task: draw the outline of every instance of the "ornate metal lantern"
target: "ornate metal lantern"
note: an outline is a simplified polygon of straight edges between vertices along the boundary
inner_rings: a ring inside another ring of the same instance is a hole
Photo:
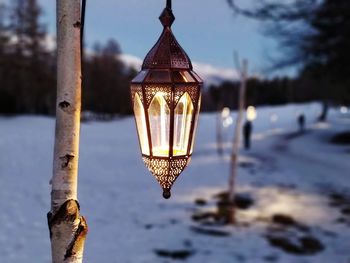
[[[159,18],[164,28],[160,38],[147,55],[143,63],[141,72],[131,81],[131,94],[135,118],[143,161],[149,170],[155,177],[163,189],[163,197],[167,199],[171,196],[170,190],[174,182],[188,164],[192,154],[200,106],[202,81],[200,77],[194,72],[189,58],[177,41],[172,33],[171,26],[175,19],[171,7],[171,1],[167,0],[167,6]]]

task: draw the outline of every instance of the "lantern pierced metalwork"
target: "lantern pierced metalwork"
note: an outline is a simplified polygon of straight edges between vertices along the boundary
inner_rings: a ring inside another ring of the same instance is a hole
[[[188,164],[192,155],[199,112],[200,108],[202,80],[193,70],[192,64],[188,56],[177,41],[171,30],[171,26],[175,19],[171,7],[171,1],[168,0],[165,8],[159,18],[164,28],[160,38],[149,52],[143,62],[142,69],[131,82],[131,95],[141,151],[144,163],[160,184],[163,190],[163,197],[169,199],[172,185]]]

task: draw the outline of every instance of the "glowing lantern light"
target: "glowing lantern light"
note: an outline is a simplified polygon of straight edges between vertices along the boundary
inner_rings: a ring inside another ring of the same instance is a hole
[[[249,106],[247,109],[247,113],[246,114],[247,116],[247,120],[250,121],[254,121],[257,117],[257,112],[255,107],[253,106]]]
[[[222,118],[226,118],[230,116],[231,112],[230,113],[230,108],[226,107],[225,106],[222,110],[221,114],[222,116]]]
[[[346,106],[341,106],[340,108],[340,112],[343,114],[347,114],[349,110],[348,109]]]
[[[171,1],[167,0],[167,6],[159,18],[164,28],[160,38],[144,59],[141,72],[131,81],[131,95],[142,156],[144,162],[149,170],[155,177],[163,189],[163,197],[167,199],[171,196],[170,190],[174,182],[189,163],[193,151],[196,129],[200,107],[202,80],[193,70],[192,64],[188,56],[178,43],[171,30],[171,26],[175,19],[171,9]]]
[[[223,126],[225,128],[229,127],[233,122],[231,115],[231,113],[230,108],[226,107],[225,106],[222,110],[221,115]]]

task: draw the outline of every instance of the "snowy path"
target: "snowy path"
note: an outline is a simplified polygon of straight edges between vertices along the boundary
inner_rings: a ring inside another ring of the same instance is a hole
[[[296,128],[294,113],[298,110],[305,110],[309,121],[314,117],[315,104],[260,108],[255,124],[253,148],[251,152],[242,151],[241,164],[237,181],[237,192],[252,197],[254,202],[250,208],[237,211],[238,226],[225,226],[209,228],[216,231],[214,236],[203,232],[205,225],[192,219],[194,213],[216,211],[216,201],[213,196],[225,190],[227,185],[230,139],[229,135],[225,156],[219,158],[215,149],[215,115],[203,114],[201,118],[195,154],[190,165],[175,184],[172,200],[162,200],[160,188],[146,169],[140,158],[133,118],[128,118],[105,122],[83,123],[81,135],[79,194],[83,214],[88,218],[89,230],[85,253],[85,263],[176,263],[180,262],[197,263],[261,263],[269,262],[292,263],[349,263],[350,225],[350,201],[344,193],[350,193],[350,167],[348,147],[330,145],[327,141],[330,135],[350,127],[349,120],[341,122],[336,118],[337,112],[332,112],[330,125],[309,125],[310,132],[287,141],[284,137]],[[45,117],[23,116],[7,118],[0,117],[0,263],[50,263],[50,246],[46,218],[49,207],[50,187],[48,183],[51,175],[54,119]],[[279,246],[281,242],[290,246],[288,242],[307,243],[312,248],[303,254],[299,250],[286,252]],[[273,218],[279,214],[292,216],[295,222],[287,227],[276,223]],[[280,120],[272,126],[268,121],[270,115],[277,112]],[[322,247],[315,241],[320,240]]]
[[[263,155],[263,158],[268,159],[274,164],[278,163],[278,169],[282,169],[289,168],[286,172],[296,174],[288,178],[297,178],[305,181],[310,187],[323,189],[325,187],[346,191],[350,191],[350,163],[345,152],[346,147],[333,146],[328,142],[330,138],[337,131],[331,130],[319,130],[320,125],[314,124],[305,133],[293,132],[287,133],[277,136],[277,140],[272,140],[269,146],[269,150],[257,155]],[[339,189],[340,186],[345,188]]]

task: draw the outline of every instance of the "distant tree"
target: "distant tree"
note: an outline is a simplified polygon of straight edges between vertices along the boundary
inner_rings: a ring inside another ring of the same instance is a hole
[[[10,13],[10,26],[11,34],[15,41],[15,52],[18,57],[22,56],[24,52],[24,37],[25,5],[25,0],[13,0],[12,2],[11,0]]]
[[[39,21],[42,11],[38,4],[37,0],[13,0],[11,7],[10,25],[9,28],[14,39],[14,48],[12,52],[12,62],[9,66],[10,70],[12,88],[16,90],[16,96],[21,97],[21,100],[17,100],[16,109],[18,113],[24,112],[29,113],[53,113],[55,85],[55,78],[53,72],[53,57],[46,51],[45,42],[46,33],[44,27]]]
[[[7,8],[4,3],[0,3],[0,65],[5,65],[5,54],[8,43],[9,38],[8,35],[8,29],[6,24]],[[3,68],[4,67],[0,67],[0,81],[3,79],[1,79],[3,72],[1,71]]]
[[[119,45],[117,41],[113,39],[109,39],[104,47],[101,49],[102,55],[111,57],[116,59],[118,55],[122,54],[121,53],[121,50]]]
[[[301,66],[301,79],[314,87],[304,87],[310,89],[321,100],[329,100],[338,103],[350,103],[350,93],[349,89],[350,79],[350,52],[349,48],[350,44],[350,1],[346,0],[298,0],[288,1],[266,0],[256,1],[253,7],[248,9],[243,8],[234,0],[227,0],[230,5],[237,13],[266,22],[266,27],[268,32],[279,41],[281,50],[283,55],[276,60],[274,66],[276,67],[295,65],[297,64]]]
[[[268,79],[263,79],[254,77],[250,77],[247,81],[246,86],[247,84],[245,99],[247,105],[278,105],[290,102],[306,102],[318,99],[310,92],[306,92],[303,88],[302,83],[288,77]],[[210,94],[212,99],[216,104],[220,99],[222,106],[229,107],[233,109],[238,109],[238,101],[232,99],[238,97],[239,83],[235,82],[225,82],[216,86],[211,86],[206,92]]]
[[[316,78],[320,79],[328,84],[327,90],[328,92],[324,92],[323,97],[327,96],[330,100],[339,103],[350,103],[350,15],[350,1],[346,0],[324,0],[318,7],[310,20],[310,24],[313,30],[313,34],[307,39],[305,47],[305,53],[309,54],[306,70],[313,72]]]
[[[24,8],[25,8],[24,22],[24,32],[23,30],[24,35],[27,40],[26,44],[25,49],[28,52],[32,59],[33,63],[37,61],[42,59],[42,55],[45,55],[46,53],[45,41],[46,33],[44,25],[39,22],[40,16],[42,13],[42,11],[38,4],[37,0],[26,0]]]
[[[109,40],[104,47],[97,43],[94,46],[94,54],[87,58],[85,62],[85,77],[84,82],[85,84],[83,96],[83,109],[99,113],[116,114],[114,113],[127,114],[131,112],[129,88],[129,82],[135,73],[134,71],[127,69],[125,65],[120,61],[119,56],[121,53],[119,45],[115,40]]]
[[[297,64],[304,65],[306,59],[304,49],[305,40],[309,37],[312,32],[312,28],[310,26],[310,20],[314,13],[318,5],[319,0],[290,0],[258,0],[252,1],[252,7],[248,8],[242,8],[238,0],[228,0],[227,1],[236,14],[240,14],[253,19],[257,19],[263,22],[265,26],[264,32],[269,36],[276,38],[278,41],[281,52],[277,58],[273,59],[273,69],[277,69],[282,67],[293,66]]]
[[[7,12],[6,14],[7,8],[7,7],[4,3],[0,3],[0,54],[4,54],[5,49],[8,43],[9,38],[8,37],[8,28],[6,24],[6,20]],[[1,56],[0,58],[1,60]]]
[[[4,3],[0,3],[0,66],[0,112],[6,113],[10,113],[14,111],[15,107],[15,98],[8,85],[7,86],[8,76],[8,72],[9,66],[11,59],[7,52],[9,47],[9,30],[7,22],[8,18],[8,7]]]

